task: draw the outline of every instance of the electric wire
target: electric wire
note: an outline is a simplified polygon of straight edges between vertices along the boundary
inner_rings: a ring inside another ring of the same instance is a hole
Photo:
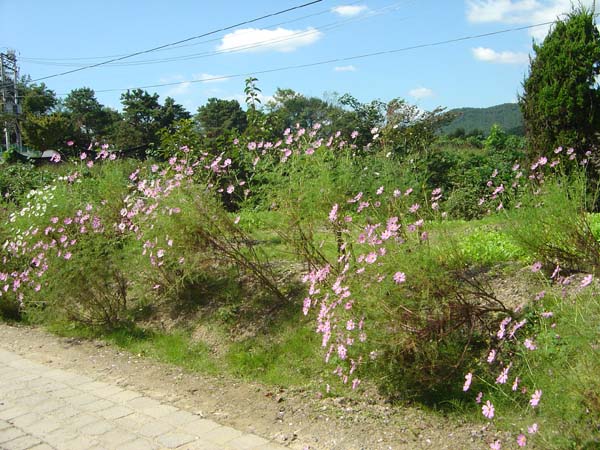
[[[115,88],[95,90],[97,93],[125,91],[136,89],[145,89],[172,86],[185,84],[200,83],[229,79],[247,77],[283,71],[313,67],[323,65],[350,61],[389,54],[393,54],[426,48],[434,47],[492,36],[530,29],[553,24],[556,21],[550,21],[542,23],[505,29],[474,35],[470,35],[439,41],[414,45],[396,49],[386,50],[362,54],[307,63],[254,71],[242,73],[205,78],[165,83],[161,83],[127,88]],[[61,96],[69,94],[57,94]]]
[[[140,55],[156,51],[160,49],[187,42],[204,37],[222,32],[244,25],[256,22],[267,18],[276,16],[313,5],[321,2],[324,0],[312,0],[312,1],[272,13],[267,14],[253,19],[248,20],[232,25],[177,41],[152,48],[105,61],[81,67],[67,71],[31,80],[34,82],[65,75],[92,68]]]
[[[346,19],[334,22],[318,27],[310,28],[307,30],[296,32],[283,38],[269,39],[251,44],[242,45],[220,50],[176,56],[165,58],[149,60],[139,60],[121,63],[114,63],[105,65],[108,67],[117,67],[156,64],[178,61],[183,61],[199,59],[218,55],[242,52],[272,45],[313,35],[317,35],[323,31],[327,31],[341,27],[351,23],[382,15],[398,9],[400,5],[412,0],[404,0],[375,10],[370,14],[360,17]],[[78,64],[70,63],[46,63],[30,61],[30,63],[47,65],[68,66],[78,66]]]
[[[30,62],[38,62],[36,63],[47,62],[76,61],[81,61],[99,59],[115,58],[127,55],[125,54],[116,54],[114,55],[97,56],[87,57],[57,58],[27,57],[20,56],[20,60]],[[325,9],[318,12],[302,16],[289,20],[268,25],[264,28],[272,28],[297,22],[309,18],[325,14],[331,12],[331,8],[329,9]],[[216,38],[208,39],[193,43],[181,44],[162,49],[157,49],[158,52],[169,51],[185,47],[197,46],[206,43],[220,41],[223,37],[218,37]],[[350,6],[361,2],[364,0],[356,0],[344,4]]]

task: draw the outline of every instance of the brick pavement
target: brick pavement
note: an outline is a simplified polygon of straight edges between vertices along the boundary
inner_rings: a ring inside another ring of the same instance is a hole
[[[0,449],[10,450],[27,449],[43,450],[50,449],[65,450],[98,449],[141,450],[157,449],[224,450],[282,450],[286,448],[258,436],[240,431],[200,417],[182,409],[158,401],[135,391],[129,390],[68,371],[53,368],[26,359],[14,353],[0,349]]]

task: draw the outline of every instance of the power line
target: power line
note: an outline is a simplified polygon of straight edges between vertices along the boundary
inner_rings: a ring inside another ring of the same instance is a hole
[[[143,54],[152,52],[169,47],[187,42],[214,34],[229,30],[241,26],[256,22],[267,18],[277,16],[289,12],[310,6],[323,1],[324,0],[312,0],[312,1],[299,5],[272,13],[248,20],[232,25],[215,30],[195,36],[149,49],[137,52],[116,58],[94,64],[63,72],[47,76],[32,80],[34,82],[56,77],[72,73],[118,61]]]
[[[123,66],[145,65],[187,60],[193,60],[217,55],[241,52],[292,40],[317,34],[323,31],[335,29],[352,22],[355,22],[382,15],[395,10],[402,4],[412,0],[402,0],[402,1],[394,3],[372,11],[370,14],[361,17],[346,19],[330,23],[325,25],[294,33],[286,37],[264,40],[253,44],[249,44],[232,47],[227,49],[200,53],[196,53],[152,60],[140,60],[121,63],[110,64],[110,67]],[[69,66],[78,65],[73,63],[45,63],[34,61],[29,62],[36,64],[43,64]]]
[[[127,54],[117,54],[115,55],[110,55],[87,57],[57,58],[24,57],[22,55],[19,60],[30,62],[41,63],[45,61],[57,63],[61,61],[81,61],[97,59],[118,58]],[[309,18],[332,12],[331,9],[325,9],[318,12],[298,17],[290,20],[284,21],[269,25],[265,28],[271,28],[297,22]],[[196,46],[201,44],[219,41],[222,37],[219,37],[188,44],[174,45],[170,48],[160,49],[156,51],[169,51],[175,49],[192,46]],[[363,1],[364,0],[353,0],[355,1],[345,3],[345,5],[354,5]]]
[[[190,80],[125,88],[116,88],[99,90],[95,90],[96,93],[124,91],[135,89],[143,89],[172,86],[189,83],[189,84],[252,76],[282,71],[305,68],[335,63],[344,62],[389,54],[393,54],[454,43],[482,38],[540,27],[555,24],[555,20],[547,22],[524,26],[505,29],[481,34],[465,36],[434,42],[415,45],[396,49],[379,51],[351,56],[347,57],[324,60],[311,63],[300,64],[243,73],[206,78],[195,80]],[[62,96],[67,94],[57,94]]]

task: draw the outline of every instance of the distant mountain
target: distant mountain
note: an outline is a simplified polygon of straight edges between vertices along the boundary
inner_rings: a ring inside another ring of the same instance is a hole
[[[464,129],[467,134],[475,130],[481,130],[485,135],[489,134],[489,130],[493,124],[498,124],[507,132],[511,134],[524,135],[524,125],[522,115],[517,103],[506,103],[486,108],[459,108],[449,111],[458,114],[460,116],[440,131],[444,134],[450,134],[461,128]]]

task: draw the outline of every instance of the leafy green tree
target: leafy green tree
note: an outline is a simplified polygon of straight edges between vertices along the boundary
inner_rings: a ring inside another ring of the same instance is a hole
[[[66,110],[71,116],[75,124],[81,131],[87,142],[79,144],[86,146],[93,140],[102,138],[107,136],[111,127],[118,118],[110,110],[99,103],[95,96],[95,92],[91,89],[86,87],[72,90],[64,101],[64,106]]]
[[[274,101],[267,105],[271,111],[271,116],[279,123],[280,131],[298,124],[303,127],[311,127],[317,123],[323,124],[328,121],[332,121],[335,115],[333,110],[335,107],[320,98],[314,97],[307,97],[298,93],[291,89],[277,89],[274,95]]]
[[[48,89],[44,83],[39,84],[23,85],[21,87],[22,103],[22,112],[24,116],[34,115],[38,116],[47,114],[57,106],[58,100],[54,91]]]
[[[78,136],[78,129],[68,114],[61,112],[54,112],[47,115],[29,115],[22,125],[24,141],[28,145],[38,150],[57,149],[66,149],[66,142],[69,140],[76,140]]]
[[[247,117],[237,100],[226,100],[215,98],[210,98],[206,104],[198,108],[197,120],[200,125],[202,131],[207,138],[214,139],[230,133],[231,132],[238,134],[243,132],[247,126]]]
[[[135,89],[132,91],[127,91],[121,95],[121,100],[123,107],[123,119],[126,124],[120,124],[116,129],[117,145],[124,147],[135,147],[147,145],[158,142],[157,136],[158,130],[164,125],[161,120],[162,108],[159,102],[159,94],[150,94],[146,91],[141,89]],[[132,129],[135,129],[128,139],[127,135]]]
[[[530,72],[523,85],[525,91],[518,101],[523,113],[530,150],[533,157],[542,154],[549,155],[557,146],[573,146],[579,154],[591,149],[598,143],[597,133],[600,123],[600,92],[596,79],[600,72],[600,34],[595,23],[593,12],[582,7],[571,12],[565,19],[557,21],[541,45],[533,44],[534,55],[530,61]]]
[[[169,128],[173,126],[176,122],[186,119],[190,119],[191,115],[182,105],[175,103],[174,99],[170,97],[166,97],[164,103],[160,117],[160,122],[161,128]]]

